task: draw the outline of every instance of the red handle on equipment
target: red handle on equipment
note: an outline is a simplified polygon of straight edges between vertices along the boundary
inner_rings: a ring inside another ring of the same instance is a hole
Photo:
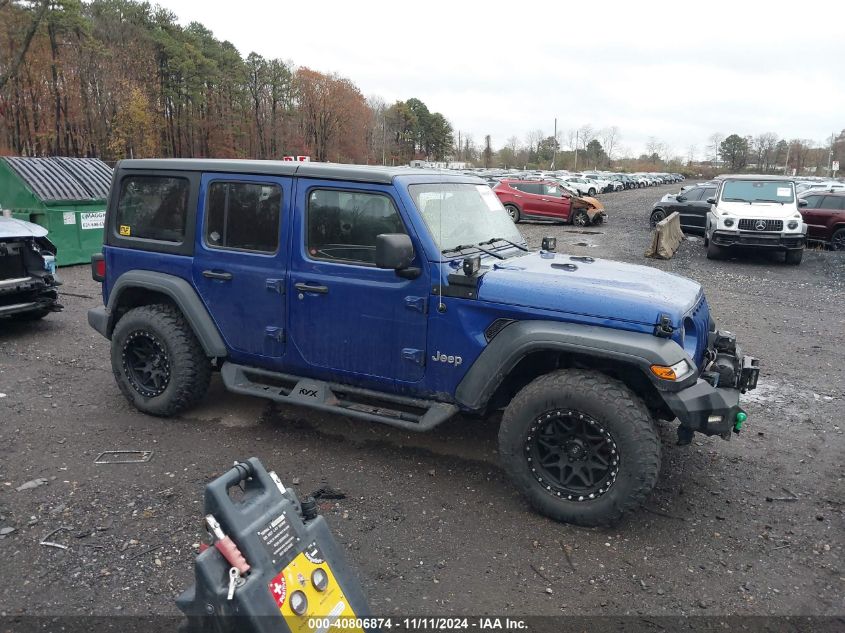
[[[229,536],[224,536],[223,538],[216,541],[214,545],[232,567],[236,568],[241,575],[245,574],[250,570],[250,566],[238,548]]]

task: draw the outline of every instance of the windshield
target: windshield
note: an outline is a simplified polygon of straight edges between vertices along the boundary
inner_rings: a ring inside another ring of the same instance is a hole
[[[739,180],[733,181],[729,180],[724,183],[721,197],[722,201],[753,202],[763,202],[790,203],[794,201],[794,192],[792,183],[787,181],[751,181]]]
[[[502,239],[522,246],[525,241],[492,189],[486,185],[460,184],[420,184],[408,186],[414,203],[422,216],[441,252],[461,246],[476,246],[494,239]]]

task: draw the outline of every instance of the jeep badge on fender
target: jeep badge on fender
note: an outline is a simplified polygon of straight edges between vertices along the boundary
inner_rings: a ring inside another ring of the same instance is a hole
[[[174,416],[201,401],[216,370],[229,390],[416,431],[429,430],[460,412],[484,415],[503,408],[498,452],[514,483],[538,511],[557,520],[588,526],[612,523],[647,499],[657,481],[662,456],[656,420],[678,420],[678,441],[689,444],[695,432],[730,438],[748,418],[739,401],[740,393],[756,386],[760,363],[743,354],[733,334],[718,331],[699,283],[652,268],[553,252],[530,252],[516,225],[485,182],[473,176],[410,169],[266,161],[122,160],[116,168],[106,220],[104,249],[92,262],[95,279],[103,281],[104,306],[89,310],[89,324],[111,341],[111,363],[120,390],[137,409],[158,416]]]

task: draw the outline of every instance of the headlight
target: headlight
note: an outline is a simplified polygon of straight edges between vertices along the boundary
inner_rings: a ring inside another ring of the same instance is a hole
[[[652,365],[650,369],[655,376],[664,380],[677,381],[684,379],[693,372],[693,368],[687,360],[683,360],[671,366]]]
[[[793,220],[790,220],[787,226],[790,230],[794,230],[798,228],[799,225],[797,221]]]
[[[724,226],[728,227],[732,227],[734,224],[734,219],[730,218],[725,218],[723,221]]]

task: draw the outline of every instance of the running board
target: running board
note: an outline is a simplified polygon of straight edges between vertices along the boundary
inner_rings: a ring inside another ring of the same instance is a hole
[[[226,388],[233,392],[266,398],[277,402],[305,406],[314,409],[336,413],[359,419],[381,423],[407,430],[422,432],[427,431],[447,420],[459,411],[455,405],[393,395],[344,385],[299,377],[225,362],[221,369],[221,375]]]

